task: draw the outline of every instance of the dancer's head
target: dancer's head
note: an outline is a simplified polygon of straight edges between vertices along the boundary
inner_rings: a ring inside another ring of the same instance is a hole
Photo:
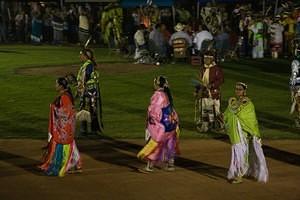
[[[67,80],[63,77],[61,77],[57,79],[56,82],[56,90],[58,91],[62,91],[68,89],[68,84]]]
[[[80,53],[80,59],[83,61],[90,60],[94,60],[94,56],[92,51],[91,49],[87,49],[85,48],[81,50]]]
[[[237,82],[235,86],[235,93],[237,97],[242,97],[246,96],[247,85],[245,83],[241,82]]]
[[[80,53],[80,59],[83,63],[84,62],[88,60],[89,60],[94,64],[92,65],[97,66],[93,51],[91,49],[85,48],[81,50]]]
[[[59,77],[56,81],[56,88],[57,92],[59,92],[61,94],[66,92],[69,96],[70,97],[73,104],[74,104],[74,100],[73,95],[69,86],[67,79],[64,77]]]
[[[168,81],[166,77],[161,75],[156,77],[155,76],[154,83],[154,88],[155,90],[162,89],[163,89],[163,90],[168,97],[171,107],[173,107],[173,98],[170,90],[169,87]]]
[[[205,52],[203,58],[204,66],[209,66],[215,62],[215,55],[213,51],[214,50],[209,50]]]
[[[160,75],[160,76],[155,77],[154,82],[154,88],[157,89],[161,88],[168,87],[168,82],[166,77]]]

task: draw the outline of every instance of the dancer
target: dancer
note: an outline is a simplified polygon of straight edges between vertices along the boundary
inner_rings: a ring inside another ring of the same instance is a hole
[[[262,148],[261,140],[261,136],[258,127],[258,123],[256,118],[255,109],[253,104],[251,100],[246,96],[246,91],[247,87],[246,83],[238,82],[235,87],[235,91],[236,97],[229,98],[229,104],[224,114],[225,126],[227,130],[227,133],[229,136],[232,147],[231,148],[231,162],[227,177],[233,183],[241,183],[243,175],[252,176],[260,182],[266,183],[268,180],[268,171],[265,159]]]
[[[214,52],[211,50],[204,52],[204,59],[203,68],[201,66],[199,80],[200,78],[200,84],[197,84],[195,90],[196,88],[195,95],[196,99],[195,104],[195,119],[196,127],[199,132],[206,132],[210,129],[219,130],[223,130],[223,122],[220,111],[220,96],[221,98],[220,88],[224,81],[224,77],[222,69],[216,64]]]
[[[137,158],[147,160],[147,166],[139,171],[144,172],[152,172],[154,165],[163,165],[164,168],[169,171],[175,171],[174,162],[176,153],[179,153],[178,144],[179,135],[178,118],[177,114],[174,108],[173,102],[173,98],[169,88],[167,79],[163,76],[159,76],[154,79],[154,88],[155,90],[150,103],[148,110],[146,132],[146,137],[147,143],[143,149],[138,153]]]
[[[297,40],[295,41],[294,60],[292,61],[291,68],[290,86],[292,103],[291,107],[290,114],[294,114],[295,112],[294,122],[295,120],[295,126],[296,128],[300,128],[300,45],[299,40]]]
[[[79,71],[77,77],[78,86],[77,91],[80,98],[80,111],[78,115],[77,114],[77,119],[81,120],[80,132],[85,134],[91,131],[94,133],[99,134],[103,132],[102,113],[102,105],[100,89],[98,80],[99,76],[95,68],[97,65],[94,58],[93,52],[89,49],[83,49],[80,53],[80,58],[82,62],[84,62]],[[90,113],[90,119],[85,119],[80,117],[81,113],[86,113],[86,111]]]
[[[50,137],[47,151],[44,157],[43,163],[38,167],[48,175],[57,176],[64,176],[68,172],[81,172],[81,166],[80,155],[78,150],[74,139],[75,127],[75,118],[74,101],[73,96],[68,86],[68,84],[65,78],[58,78],[56,82],[56,89],[59,94],[58,96],[50,106],[49,129],[49,135]]]

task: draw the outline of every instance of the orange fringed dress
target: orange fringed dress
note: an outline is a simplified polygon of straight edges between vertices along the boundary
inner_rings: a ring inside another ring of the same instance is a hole
[[[51,138],[48,147],[48,149],[43,162],[39,167],[42,170],[48,175],[59,176],[64,176],[66,172],[70,170],[77,169],[81,169],[81,161],[79,152],[74,139],[75,127],[75,113],[74,106],[72,102],[71,98],[66,92],[56,99],[54,103],[50,104],[49,129],[49,133]]]

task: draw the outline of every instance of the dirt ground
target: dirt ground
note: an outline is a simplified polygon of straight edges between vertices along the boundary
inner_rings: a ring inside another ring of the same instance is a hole
[[[13,199],[86,199],[113,200],[117,199],[136,200],[141,199],[148,200],[181,200],[185,199],[190,200],[200,199],[211,200],[241,199],[246,200],[262,199],[279,200],[300,200],[300,140],[276,140],[264,141],[264,149],[271,178],[267,184],[258,183],[250,179],[245,179],[243,183],[235,185],[228,183],[226,179],[226,174],[230,158],[230,146],[227,142],[219,140],[181,140],[181,147],[182,154],[176,160],[176,171],[171,173],[157,168],[152,174],[143,174],[136,171],[145,164],[136,159],[136,154],[143,144],[143,140],[116,140],[108,138],[97,138],[87,139],[76,140],[83,158],[84,170],[82,174],[69,174],[62,178],[56,177],[48,177],[36,171],[35,166],[39,163],[45,142],[41,140],[19,139],[0,139],[0,200]]]
[[[38,67],[22,68],[18,68],[16,71],[17,74],[26,75],[46,75],[63,76],[72,73],[76,75],[80,67],[80,65],[64,65],[62,66],[59,65],[55,66],[48,66]],[[139,64],[127,63],[104,63],[102,64],[98,64],[96,68],[97,69],[98,69],[100,73],[107,74],[114,74],[133,73],[131,72],[139,73],[147,71],[153,70],[158,66],[152,65]]]

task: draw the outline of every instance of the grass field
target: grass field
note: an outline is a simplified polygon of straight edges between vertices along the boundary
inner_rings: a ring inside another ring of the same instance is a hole
[[[18,138],[24,137],[31,138],[45,138],[47,134],[48,113],[49,105],[56,95],[54,87],[57,76],[51,74],[41,75],[25,75],[16,73],[17,69],[22,68],[70,65],[80,65],[78,55],[79,47],[31,46],[10,46],[0,46],[0,109],[0,138],[7,138],[11,137]],[[193,87],[192,80],[196,77],[198,68],[187,64],[176,64],[137,70],[128,71],[124,70],[120,73],[115,67],[110,71],[100,71],[101,77],[100,81],[102,93],[105,135],[116,138],[135,138],[144,137],[144,131],[146,111],[152,92],[153,77],[160,74],[167,76],[173,93],[175,106],[180,117],[183,137],[194,137],[199,138],[216,137],[212,133],[200,134],[195,131],[193,122],[194,110]],[[263,137],[275,139],[291,138],[300,139],[300,131],[292,127],[293,123],[292,116],[289,115],[290,101],[290,94],[288,84],[290,69],[290,60],[279,60],[263,59],[261,60],[243,60],[236,62],[228,62],[222,63],[225,75],[225,82],[222,88],[222,111],[226,107],[227,99],[233,95],[234,83],[239,80],[248,83],[248,94],[255,104],[260,127]],[[97,63],[123,63],[128,61],[116,53],[105,49],[95,49]],[[118,64],[118,68],[122,68],[122,64]]]

